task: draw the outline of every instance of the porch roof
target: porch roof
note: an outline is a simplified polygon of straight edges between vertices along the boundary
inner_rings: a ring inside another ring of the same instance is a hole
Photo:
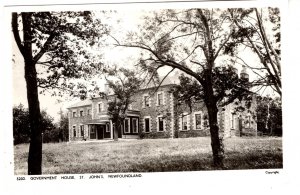
[[[105,125],[105,124],[109,123],[109,119],[91,119],[93,120],[88,120],[84,123],[87,124],[101,124]]]

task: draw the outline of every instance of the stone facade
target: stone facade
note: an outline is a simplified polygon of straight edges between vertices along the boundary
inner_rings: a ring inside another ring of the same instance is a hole
[[[176,106],[174,97],[170,90],[176,84],[166,84],[161,86],[157,89],[156,87],[141,89],[132,99],[133,101],[127,112],[127,117],[119,132],[119,138],[181,138],[190,137],[209,136],[209,131],[207,109],[202,101],[192,105],[192,110],[185,105]],[[70,141],[96,139],[113,139],[114,126],[107,113],[108,104],[106,99],[98,97],[74,105],[69,108],[69,119]],[[257,134],[257,126],[253,114],[256,108],[255,97],[251,106],[250,111],[236,112],[235,108],[241,104],[234,103],[219,109],[218,118],[220,133],[223,137],[242,136],[252,136]]]

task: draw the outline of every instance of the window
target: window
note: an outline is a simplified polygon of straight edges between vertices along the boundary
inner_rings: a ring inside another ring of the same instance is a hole
[[[158,131],[164,131],[164,121],[163,117],[158,117]]]
[[[235,127],[234,128],[235,124],[234,122],[235,116],[235,114],[233,113],[231,113],[231,128],[234,129]]]
[[[201,129],[201,114],[196,113],[195,116],[195,129]]]
[[[162,93],[158,93],[157,96],[157,105],[163,105],[163,93],[161,92]]]
[[[130,122],[129,118],[126,118],[124,121],[124,133],[130,133]]]
[[[246,128],[250,128],[251,126],[251,117],[249,114],[246,118]]]
[[[74,111],[72,115],[74,119],[76,116],[76,111]]]
[[[83,115],[83,110],[81,110],[80,113],[80,117],[84,116]]]
[[[150,99],[148,95],[144,95],[144,107],[150,107]]]
[[[90,115],[90,109],[87,110],[87,115]]]
[[[84,135],[84,125],[80,125],[80,136],[83,137]]]
[[[134,133],[138,133],[138,119],[137,118],[133,118],[132,120],[132,124],[133,128],[132,126],[133,132]]]
[[[110,126],[107,122],[106,127],[106,132],[110,132]]]
[[[98,103],[98,112],[102,112],[103,110],[103,104],[102,103]]]
[[[76,126],[73,126],[73,137],[76,137]]]
[[[150,132],[150,116],[149,118],[145,118],[144,121],[144,130],[146,133]]]
[[[187,115],[184,115],[182,118],[182,130],[187,130],[188,128],[188,126],[187,121],[188,123]]]

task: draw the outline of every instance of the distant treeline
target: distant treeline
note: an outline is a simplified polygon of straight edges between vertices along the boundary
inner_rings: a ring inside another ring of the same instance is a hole
[[[60,113],[61,116],[58,124],[56,124],[52,121],[54,121],[53,117],[49,116],[45,110],[44,110],[42,111],[41,112],[41,126],[43,134],[43,141],[44,143],[55,142],[67,141],[68,139],[68,120],[67,116],[62,113]],[[13,131],[14,145],[24,143],[29,143],[30,139],[30,125],[29,114],[28,109],[24,107],[25,106],[21,104],[13,107]]]

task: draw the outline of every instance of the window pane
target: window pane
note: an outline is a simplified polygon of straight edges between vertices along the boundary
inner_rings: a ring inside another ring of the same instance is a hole
[[[195,114],[195,119],[196,129],[201,129],[201,114]]]
[[[149,96],[144,96],[144,103],[146,107],[149,107]]]
[[[182,128],[183,130],[187,130],[187,116],[184,116],[182,119]]]
[[[162,93],[159,93],[158,96],[158,105],[162,105]]]
[[[138,131],[138,120],[136,118],[132,119],[132,121],[133,125],[132,123],[133,127],[132,130],[133,128],[133,133],[137,133]]]
[[[159,119],[159,131],[163,131],[164,130],[163,127],[163,118],[161,117],[157,118]]]
[[[81,136],[84,136],[84,126],[82,124],[80,127],[81,132]]]
[[[147,118],[145,120],[145,132],[149,132],[150,130],[150,120],[151,119]]]
[[[124,131],[127,133],[131,132],[129,130],[129,119],[125,119],[125,124]]]

